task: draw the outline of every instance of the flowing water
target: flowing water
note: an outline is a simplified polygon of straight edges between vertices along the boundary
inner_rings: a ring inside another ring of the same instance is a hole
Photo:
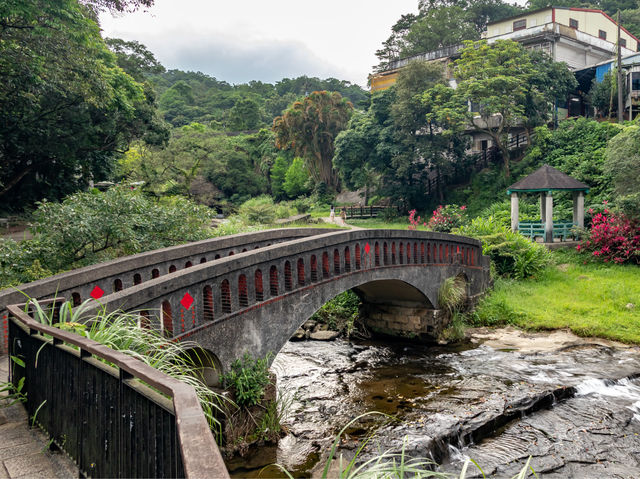
[[[362,439],[373,433],[373,437],[360,457],[365,459],[383,451],[399,452],[403,448],[411,457],[427,457],[439,462],[441,471],[456,473],[467,456],[482,466],[484,473],[496,477],[512,477],[530,456],[537,475],[555,478],[640,477],[640,378],[640,348],[618,348],[575,339],[536,349],[534,340],[528,348],[500,348],[491,342],[460,348],[381,342],[289,342],[277,356],[272,368],[278,377],[278,388],[291,403],[286,423],[288,431],[271,460],[280,463],[297,477],[312,477],[322,466],[336,434],[354,418],[368,411],[378,411],[398,418],[392,422],[379,415],[367,416],[347,429],[339,451],[349,458]],[[243,469],[235,473],[241,477],[258,473]],[[269,468],[262,477],[277,474]]]

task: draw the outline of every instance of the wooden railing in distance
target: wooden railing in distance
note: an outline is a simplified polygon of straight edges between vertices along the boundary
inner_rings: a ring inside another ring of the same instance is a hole
[[[7,307],[10,314],[9,337],[10,355],[18,357],[25,363],[24,367],[14,363],[11,367],[11,380],[15,385],[23,377],[27,399],[26,408],[57,444],[69,454],[86,477],[146,477],[229,478],[228,472],[193,388],[133,358],[94,341],[35,321],[17,305]]]

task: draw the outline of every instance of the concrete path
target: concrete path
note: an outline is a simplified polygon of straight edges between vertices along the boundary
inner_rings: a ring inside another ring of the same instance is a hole
[[[48,450],[48,436],[38,428],[31,429],[28,424],[27,412],[21,402],[5,408],[8,401],[0,396],[0,479],[53,478],[75,478],[79,477],[78,467],[63,453],[59,452],[53,453]],[[0,384],[8,380],[9,361],[7,356],[0,356]]]

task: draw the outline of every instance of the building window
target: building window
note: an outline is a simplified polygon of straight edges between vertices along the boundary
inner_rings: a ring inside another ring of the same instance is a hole
[[[620,38],[620,45],[622,48],[626,48],[627,45],[626,40],[627,39]]]
[[[579,25],[578,20],[571,18],[570,17],[569,24],[570,28],[578,29]]]
[[[631,77],[631,90],[634,91],[640,91],[640,72],[632,72]]]
[[[522,19],[513,22],[513,31],[521,30],[526,28],[526,19]]]
[[[598,34],[599,38],[606,40],[607,36],[607,35],[606,31],[600,30]]]

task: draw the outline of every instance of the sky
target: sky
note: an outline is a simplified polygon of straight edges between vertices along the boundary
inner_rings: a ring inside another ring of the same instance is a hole
[[[199,71],[234,84],[256,80],[273,83],[285,77],[293,78],[301,75],[338,78],[366,87],[367,77],[378,62],[375,53],[391,33],[391,26],[404,14],[417,12],[418,0],[327,0],[311,2],[307,0],[155,0],[155,4],[150,10],[116,15],[104,13],[99,17],[104,36],[138,41],[146,46],[166,68]]]

